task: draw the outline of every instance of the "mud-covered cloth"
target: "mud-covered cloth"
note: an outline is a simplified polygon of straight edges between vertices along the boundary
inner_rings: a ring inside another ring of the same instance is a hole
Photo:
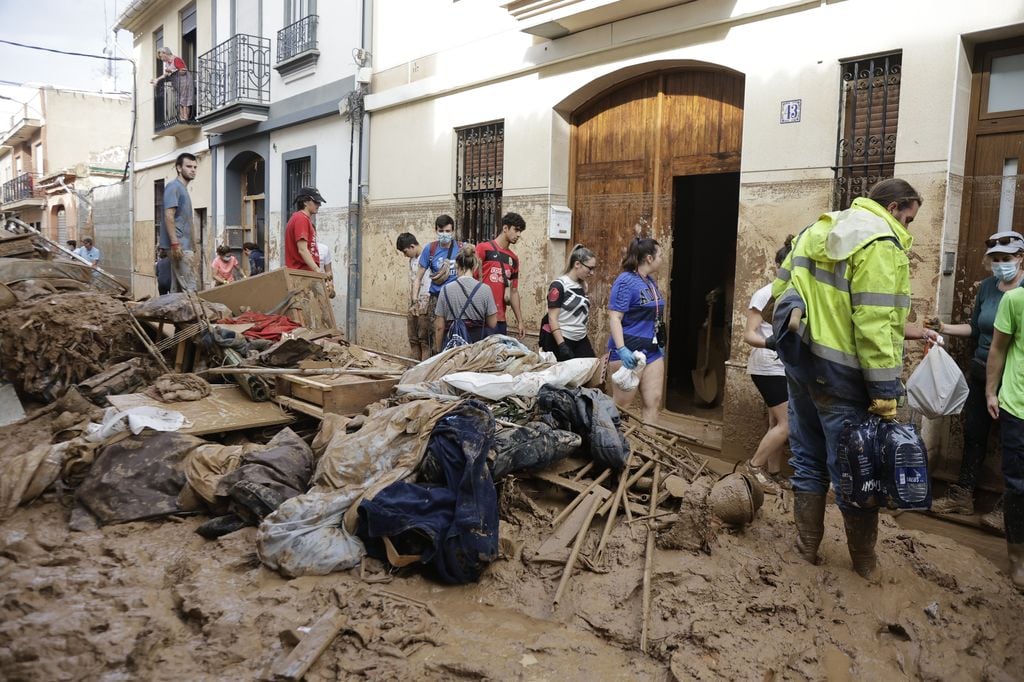
[[[323,452],[317,464],[312,488],[306,493],[287,500],[273,513],[264,519],[257,532],[257,551],[263,563],[287,576],[322,575],[356,566],[365,554],[362,542],[354,534],[358,518],[353,506],[362,495],[370,495],[411,474],[422,458],[433,424],[456,405],[433,400],[417,400],[373,412],[360,429],[350,433],[346,429],[347,422],[325,418],[323,429],[329,432],[326,438],[319,437],[314,441],[316,452]]]
[[[114,524],[169,515],[184,511],[179,505],[178,498],[186,482],[183,464],[187,454],[205,442],[193,436],[171,432],[148,431],[131,436],[100,451],[88,474],[76,492],[75,499],[95,515],[101,524]]]
[[[439,463],[444,475],[444,485],[439,486],[399,481],[378,492],[373,498],[359,503],[357,535],[363,540],[369,555],[386,560],[415,557],[444,583],[459,584],[476,581],[485,567],[498,556],[498,516],[497,495],[486,461],[487,452],[493,447],[495,426],[494,418],[483,403],[470,399],[454,409],[434,425],[427,448],[430,455]],[[388,550],[385,539],[391,542],[393,550]]]
[[[505,335],[495,334],[475,343],[450,349],[432,357],[407,370],[400,380],[399,384],[416,384],[434,381],[451,373],[471,371],[498,374],[508,374],[514,376],[527,372],[546,369],[556,363],[543,361],[539,355],[514,338]]]
[[[545,384],[538,393],[538,408],[544,421],[554,428],[572,431],[582,437],[582,448],[596,463],[608,468],[619,470],[624,467],[629,454],[629,445],[621,428],[620,415],[612,399],[601,391],[591,388],[561,388]]]
[[[186,293],[170,293],[138,304],[131,310],[134,316],[141,319],[152,319],[170,322],[191,322],[196,321],[197,307]],[[208,319],[217,319],[230,316],[231,312],[229,307],[223,304],[200,300],[202,311]]]
[[[170,373],[159,376],[150,387],[146,389],[145,394],[162,402],[179,402],[199,400],[211,394],[210,384],[204,379],[196,374],[186,373]]]
[[[217,484],[216,495],[222,497],[227,497],[232,487],[240,481],[247,481],[268,487],[284,500],[304,493],[308,490],[315,464],[312,450],[302,439],[289,428],[284,428],[265,445],[259,449],[244,454],[241,458],[239,467],[222,477]]]

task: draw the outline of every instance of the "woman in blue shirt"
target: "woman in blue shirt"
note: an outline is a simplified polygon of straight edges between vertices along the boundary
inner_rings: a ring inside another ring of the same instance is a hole
[[[623,365],[631,369],[636,366],[635,351],[642,351],[646,357],[646,366],[643,370],[638,388],[643,406],[642,417],[645,422],[654,423],[661,406],[665,365],[663,361],[665,301],[652,276],[662,266],[663,252],[657,240],[636,238],[632,241],[621,264],[623,271],[615,280],[609,296],[609,370],[613,372]],[[631,403],[637,390],[623,391],[613,383],[613,396],[617,406],[626,407]]]
[[[1024,254],[1024,236],[1014,231],[1003,231],[991,235],[986,241],[987,250],[984,258],[994,274],[980,283],[969,324],[944,324],[935,317],[925,325],[943,334],[973,338],[977,344],[967,372],[969,394],[964,410],[964,447],[958,482],[949,486],[945,497],[934,500],[931,510],[935,512],[974,515],[974,488],[986,453],[989,434],[994,422],[987,411],[985,396],[986,364],[993,334],[996,312],[1004,293],[1021,286],[1024,281],[1022,258]],[[993,512],[982,517],[983,525],[999,531],[1003,531],[1002,504],[1001,500]]]

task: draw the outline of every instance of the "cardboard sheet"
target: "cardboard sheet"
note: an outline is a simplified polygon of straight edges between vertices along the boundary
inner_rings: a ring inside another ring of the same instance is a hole
[[[182,413],[192,425],[181,430],[181,433],[197,435],[293,423],[294,417],[273,402],[253,402],[235,385],[213,385],[211,395],[198,401],[163,403],[141,393],[109,396],[108,400],[115,407],[121,409],[146,405],[160,407]]]

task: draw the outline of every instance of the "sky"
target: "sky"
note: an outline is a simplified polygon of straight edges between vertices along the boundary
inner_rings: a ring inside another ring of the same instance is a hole
[[[0,0],[0,39],[63,50],[102,55],[112,25],[131,0]],[[16,102],[25,102],[32,92],[11,84],[37,83],[91,91],[131,91],[131,64],[120,63],[114,80],[106,77],[104,61],[56,54],[22,48],[0,43],[0,131],[8,127],[11,115],[22,108]],[[129,32],[119,30],[116,56],[132,57],[132,38]]]

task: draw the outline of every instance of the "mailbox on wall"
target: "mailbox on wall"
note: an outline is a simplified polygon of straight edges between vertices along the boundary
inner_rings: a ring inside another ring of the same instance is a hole
[[[572,231],[572,212],[570,208],[566,206],[551,205],[549,213],[549,218],[548,235],[550,239],[559,239],[570,240]]]

